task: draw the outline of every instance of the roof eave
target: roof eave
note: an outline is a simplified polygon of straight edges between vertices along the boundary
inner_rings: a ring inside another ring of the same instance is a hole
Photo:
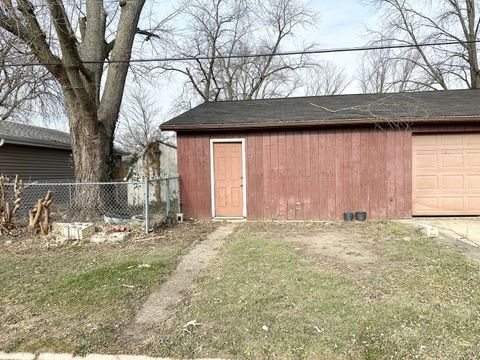
[[[478,115],[454,116],[439,116],[424,118],[383,119],[366,118],[362,118],[322,120],[283,121],[267,121],[259,123],[235,123],[213,124],[170,124],[166,123],[161,125],[160,129],[164,131],[188,131],[211,130],[247,130],[281,128],[312,127],[339,126],[350,126],[382,124],[420,124],[443,123],[459,123],[480,121],[480,114]]]
[[[39,147],[46,148],[50,148],[64,150],[70,150],[71,152],[71,147],[70,145],[62,144],[42,143],[30,141],[20,140],[15,139],[3,138],[4,140],[4,144],[18,145],[25,146]]]

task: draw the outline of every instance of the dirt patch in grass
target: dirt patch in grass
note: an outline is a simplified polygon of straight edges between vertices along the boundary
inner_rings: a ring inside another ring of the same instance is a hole
[[[379,256],[372,251],[372,241],[368,237],[358,236],[352,235],[354,234],[335,231],[324,232],[311,236],[293,236],[288,238],[288,241],[301,244],[306,248],[304,249],[314,255],[321,256],[330,257],[350,265],[375,265],[379,260]]]
[[[389,257],[385,254],[382,243],[385,236],[377,231],[380,223],[373,222],[363,223],[350,223],[326,221],[324,222],[289,223],[258,223],[247,227],[243,230],[255,235],[260,229],[260,234],[269,240],[285,242],[291,245],[305,256],[313,260],[321,269],[345,273],[356,276],[362,276],[383,267],[392,267]],[[285,228],[286,224],[290,228]]]
[[[338,223],[324,224],[246,224],[231,237],[224,249],[223,256],[198,280],[184,304],[170,321],[152,328],[150,338],[136,344],[130,344],[132,351],[162,356],[197,357],[222,357],[244,359],[270,358],[275,359],[402,359],[407,358],[430,359],[477,359],[480,348],[480,266],[457,254],[443,248],[420,234],[405,227],[388,222],[371,222],[353,227]],[[325,254],[321,253],[323,246],[318,246],[319,254],[309,254],[307,250],[315,248],[304,242],[333,242],[333,238],[325,240],[327,232],[341,234],[346,247],[345,236],[365,238],[365,244],[357,252],[367,250],[377,258],[380,266],[369,265],[366,272],[364,264],[329,249]],[[343,269],[346,264],[362,272],[362,277]],[[293,236],[296,240],[284,241]]]
[[[0,245],[0,349],[4,351],[42,351],[87,353],[96,352],[129,352],[119,340],[119,335],[126,324],[130,323],[150,292],[157,287],[173,270],[181,257],[193,243],[204,240],[215,226],[207,223],[186,223],[165,229],[147,238],[142,238],[119,244],[90,244],[68,245],[50,248],[40,239],[32,239],[27,241]]]

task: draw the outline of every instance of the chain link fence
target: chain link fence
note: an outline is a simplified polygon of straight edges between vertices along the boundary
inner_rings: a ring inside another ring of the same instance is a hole
[[[20,225],[28,225],[28,213],[35,205],[38,200],[45,197],[48,191],[53,191],[53,201],[50,207],[50,217],[52,222],[78,222],[135,223],[144,228],[146,232],[159,225],[175,221],[177,215],[180,211],[179,182],[179,177],[152,179],[140,181],[89,183],[76,183],[56,181],[42,182],[32,182],[24,183],[24,189],[21,195],[20,206],[16,213],[15,218],[16,223]],[[5,201],[12,204],[15,200],[14,187],[12,183],[6,183],[5,188]]]

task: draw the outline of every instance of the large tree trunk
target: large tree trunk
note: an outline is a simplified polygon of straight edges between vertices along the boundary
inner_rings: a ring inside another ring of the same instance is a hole
[[[66,96],[67,107],[69,114],[71,139],[72,139],[73,160],[75,167],[75,176],[77,182],[99,182],[108,180],[109,161],[112,149],[113,133],[114,128],[107,128],[103,122],[99,121],[96,110],[81,105],[77,99]]]
[[[68,91],[65,96],[70,122],[70,128],[72,143],[72,152],[75,169],[75,177],[77,183],[88,183],[77,185],[75,189],[75,215],[85,220],[98,217],[105,208],[102,185],[98,182],[109,181],[110,165],[114,128],[105,126],[104,122],[100,121],[95,110],[90,109],[74,97],[68,95]]]

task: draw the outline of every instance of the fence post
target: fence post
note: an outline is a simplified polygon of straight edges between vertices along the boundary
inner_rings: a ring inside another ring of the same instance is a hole
[[[166,219],[168,219],[170,212],[170,178],[167,178],[166,181]]]
[[[72,205],[72,193],[71,184],[68,185],[69,193],[69,206],[71,209]]]
[[[182,213],[181,204],[180,184],[180,177],[177,173],[176,181],[177,181],[176,187],[177,195],[177,208],[176,210],[178,213]]]
[[[149,177],[145,175],[144,186],[144,209],[145,215],[144,213],[145,219],[145,223],[144,221],[145,229],[145,234],[149,234],[150,222],[149,215],[150,217],[149,210]]]

